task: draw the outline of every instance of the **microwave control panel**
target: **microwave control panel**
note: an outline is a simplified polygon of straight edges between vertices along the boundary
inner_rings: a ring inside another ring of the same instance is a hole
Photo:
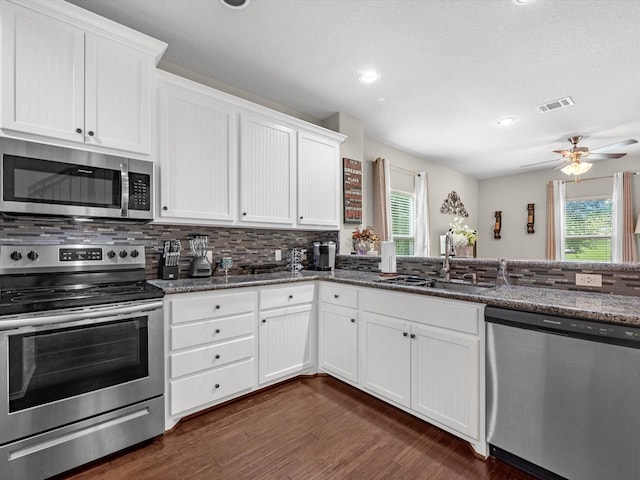
[[[129,210],[136,210],[151,211],[151,178],[149,175],[133,172],[129,172]]]

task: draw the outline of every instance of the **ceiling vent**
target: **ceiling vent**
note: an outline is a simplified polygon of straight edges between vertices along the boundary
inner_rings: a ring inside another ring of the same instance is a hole
[[[545,113],[554,110],[567,107],[574,105],[574,101],[569,97],[565,97],[560,99],[549,102],[535,107],[539,113]]]

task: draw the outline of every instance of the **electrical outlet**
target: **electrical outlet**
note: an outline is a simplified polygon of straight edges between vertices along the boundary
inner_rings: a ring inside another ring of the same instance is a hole
[[[210,264],[213,264],[213,252],[212,250],[208,250],[206,253],[206,257]]]
[[[581,286],[602,287],[602,275],[598,274],[576,274],[575,279],[575,286]]]
[[[281,261],[282,259],[282,251],[278,249],[279,250],[275,250],[275,261]]]

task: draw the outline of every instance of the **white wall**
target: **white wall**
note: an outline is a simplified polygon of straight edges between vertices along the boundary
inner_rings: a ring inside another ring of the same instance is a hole
[[[372,168],[372,161],[378,157],[386,158],[391,165],[415,172],[426,171],[428,178],[428,193],[429,207],[431,256],[439,256],[439,236],[445,233],[448,229],[453,216],[440,213],[440,207],[451,191],[456,191],[464,204],[469,216],[464,222],[473,228],[477,228],[478,210],[478,183],[476,179],[450,169],[400,151],[374,140],[365,137],[364,148],[364,158],[365,182],[368,186],[365,198],[365,211],[369,212],[364,216],[367,225],[371,225],[372,221],[371,208],[373,201],[370,187],[373,183]],[[390,174],[393,178],[393,169]]]
[[[340,156],[361,161],[363,160],[364,142],[364,125],[362,121],[356,118],[347,115],[343,113],[336,113],[322,122],[324,127],[338,132],[347,135],[347,139],[340,145]],[[340,194],[340,213],[341,217],[340,240],[340,245],[339,252],[343,254],[349,254],[352,248],[351,234],[357,225],[355,224],[344,224],[342,188],[341,182]],[[366,225],[371,224],[372,213],[363,205],[363,220]],[[363,198],[366,191],[370,190],[371,184],[365,181],[366,175],[363,163]]]
[[[546,207],[546,186],[549,181],[557,179],[570,180],[570,177],[559,171],[553,171],[553,165],[547,169],[511,176],[482,180],[478,184],[478,229],[479,235],[478,258],[494,258],[503,257],[511,259],[542,260],[546,258]],[[619,171],[640,171],[640,156],[636,155],[614,160],[604,160],[595,162],[580,184],[570,186],[570,190],[574,192],[584,191],[585,196],[593,192],[593,188],[602,181],[587,181],[588,178],[607,176]],[[633,177],[632,185],[634,194],[634,219],[640,211],[640,174]],[[527,234],[527,203],[535,203],[535,234]],[[502,228],[500,240],[494,240],[493,233],[496,210],[502,210]]]

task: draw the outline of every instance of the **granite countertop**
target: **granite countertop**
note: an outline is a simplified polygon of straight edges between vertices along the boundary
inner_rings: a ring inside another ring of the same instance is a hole
[[[333,272],[303,271],[298,273],[282,272],[197,278],[173,280],[150,280],[151,283],[163,289],[166,294],[171,294],[277,284],[305,281],[322,280],[353,285],[369,287],[476,302],[491,306],[525,311],[631,325],[640,325],[640,297],[616,295],[535,287],[514,286],[491,288],[472,294],[432,288],[386,284],[381,283],[377,273],[348,270],[337,270]]]

